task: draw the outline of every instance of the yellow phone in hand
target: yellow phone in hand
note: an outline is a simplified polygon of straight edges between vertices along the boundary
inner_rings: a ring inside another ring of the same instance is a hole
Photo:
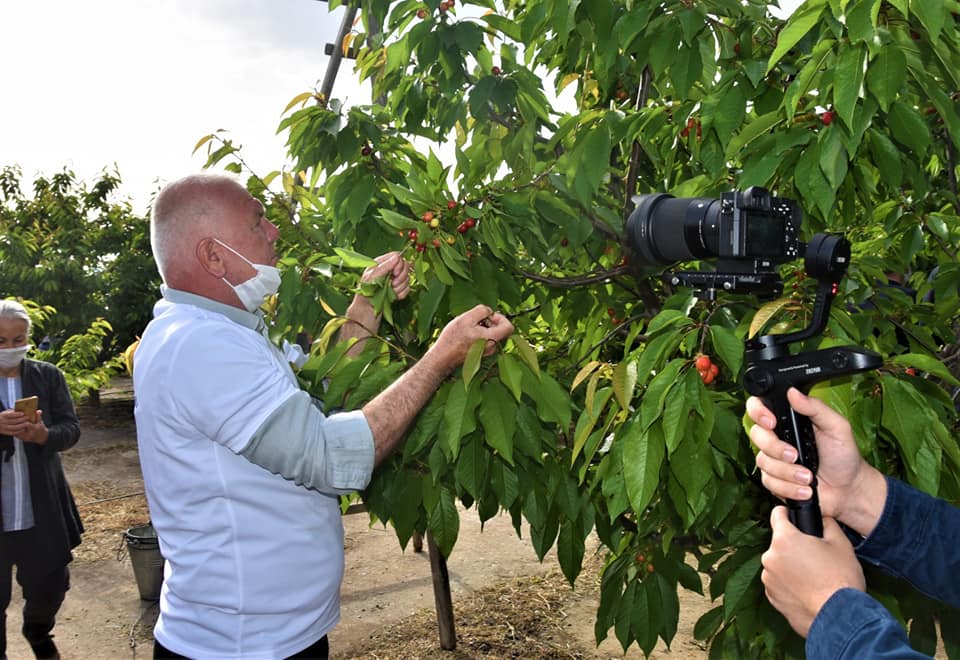
[[[14,407],[15,410],[22,412],[27,416],[31,423],[36,423],[36,415],[38,408],[38,396],[32,396],[16,400]]]

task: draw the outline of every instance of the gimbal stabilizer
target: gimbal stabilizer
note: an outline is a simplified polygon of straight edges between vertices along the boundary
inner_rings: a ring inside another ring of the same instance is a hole
[[[835,347],[791,355],[789,345],[820,334],[826,327],[830,305],[849,264],[850,245],[846,238],[817,233],[806,247],[804,262],[806,273],[819,282],[811,322],[804,330],[781,335],[764,335],[748,340],[745,345],[746,368],[743,381],[745,389],[751,394],[760,397],[777,418],[776,434],[797,449],[799,463],[813,471],[813,497],[803,501],[787,500],[790,519],[802,532],[823,537],[822,519],[817,491],[818,456],[812,424],[807,417],[797,414],[789,405],[786,394],[791,386],[805,393],[817,382],[874,369],[882,365],[882,358],[878,354],[853,346]]]

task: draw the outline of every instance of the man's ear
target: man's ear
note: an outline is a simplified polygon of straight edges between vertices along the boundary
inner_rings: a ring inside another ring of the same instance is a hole
[[[204,238],[197,242],[195,250],[196,257],[202,268],[212,276],[219,279],[225,276],[226,272],[226,267],[222,258],[219,245],[213,238]]]

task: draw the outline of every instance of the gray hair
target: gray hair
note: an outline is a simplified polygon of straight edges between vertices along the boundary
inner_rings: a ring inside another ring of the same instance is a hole
[[[26,334],[29,335],[32,324],[30,317],[26,309],[22,304],[15,300],[5,299],[7,300],[0,300],[0,319],[18,319],[26,322]]]
[[[160,275],[166,281],[169,268],[185,246],[180,240],[185,236],[194,234],[212,220],[219,209],[220,196],[226,188],[245,188],[237,179],[229,175],[210,173],[201,173],[184,177],[165,186],[156,197],[153,203],[150,226],[151,246]]]

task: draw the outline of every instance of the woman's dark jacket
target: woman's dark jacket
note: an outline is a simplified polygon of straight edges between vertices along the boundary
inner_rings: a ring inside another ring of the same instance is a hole
[[[71,549],[80,544],[83,527],[60,461],[59,453],[75,445],[80,437],[79,421],[64,376],[55,365],[25,358],[21,364],[21,381],[22,397],[37,396],[44,423],[48,431],[48,442],[44,445],[26,442],[22,443],[22,450],[26,453],[35,525],[35,530],[44,541],[36,550],[44,565],[53,569],[67,564],[72,558]],[[10,442],[10,436],[0,436],[0,445]],[[8,409],[14,403],[4,401]]]

